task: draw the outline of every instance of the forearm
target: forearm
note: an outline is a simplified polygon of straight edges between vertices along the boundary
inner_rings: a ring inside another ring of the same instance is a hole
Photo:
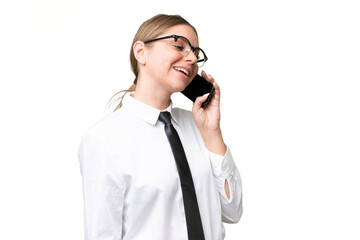
[[[204,130],[202,131],[200,130],[201,135],[205,144],[205,145],[209,151],[219,155],[224,156],[226,152],[227,149],[222,136],[221,129],[217,129],[219,130]]]
[[[220,201],[222,206],[223,221],[228,222],[237,222],[240,218],[242,211],[242,193],[241,180],[239,172],[236,166],[229,148],[227,146],[227,151],[224,157],[213,153],[208,150],[209,157],[211,164],[213,173],[218,189],[220,197]]]
[[[226,153],[226,146],[223,139],[220,128],[218,131],[205,131],[201,134],[204,141],[205,145],[209,151],[219,155],[224,156]],[[229,200],[230,198],[230,193],[228,181],[225,179],[224,185],[226,194],[228,198]]]

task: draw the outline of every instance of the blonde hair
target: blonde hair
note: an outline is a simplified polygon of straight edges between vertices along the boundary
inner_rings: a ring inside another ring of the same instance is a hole
[[[140,41],[145,42],[149,40],[157,37],[165,31],[171,27],[178,25],[187,25],[191,27],[194,31],[197,36],[197,30],[187,21],[179,15],[171,15],[159,14],[149,19],[142,24],[135,35],[130,49],[130,59],[131,69],[135,76],[134,84],[129,88],[125,90],[120,91],[113,95],[108,103],[121,101],[114,110],[115,111],[122,107],[122,100],[126,93],[130,92],[135,91],[139,71],[138,64],[133,51],[133,46],[135,42]]]

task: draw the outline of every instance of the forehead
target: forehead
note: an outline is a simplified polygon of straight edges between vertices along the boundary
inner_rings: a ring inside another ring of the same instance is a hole
[[[190,26],[186,25],[176,25],[166,30],[162,35],[166,36],[167,35],[178,35],[186,37],[190,42],[192,46],[197,47],[199,45],[197,36],[193,29]]]

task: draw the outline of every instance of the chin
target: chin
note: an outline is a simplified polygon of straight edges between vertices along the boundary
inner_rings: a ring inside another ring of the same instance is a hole
[[[186,86],[184,85],[180,86],[174,86],[173,85],[172,92],[176,93],[174,92],[181,92],[185,89],[187,85]]]
[[[177,81],[173,81],[171,86],[172,92],[180,92],[182,91],[190,84],[191,80],[186,81],[182,80],[175,80]]]

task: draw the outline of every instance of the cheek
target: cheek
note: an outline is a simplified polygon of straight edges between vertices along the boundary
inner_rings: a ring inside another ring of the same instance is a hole
[[[175,51],[169,51],[167,54],[167,58],[171,63],[172,64],[176,63],[177,62],[182,60],[183,58],[183,56],[177,52]]]
[[[161,55],[161,65],[159,65],[159,67],[162,66],[166,66],[170,67],[176,63],[180,59],[178,55],[173,54],[169,53],[168,53]]]
[[[192,79],[195,77],[198,72],[198,68],[197,64],[196,64],[193,69],[192,75],[191,78]]]

